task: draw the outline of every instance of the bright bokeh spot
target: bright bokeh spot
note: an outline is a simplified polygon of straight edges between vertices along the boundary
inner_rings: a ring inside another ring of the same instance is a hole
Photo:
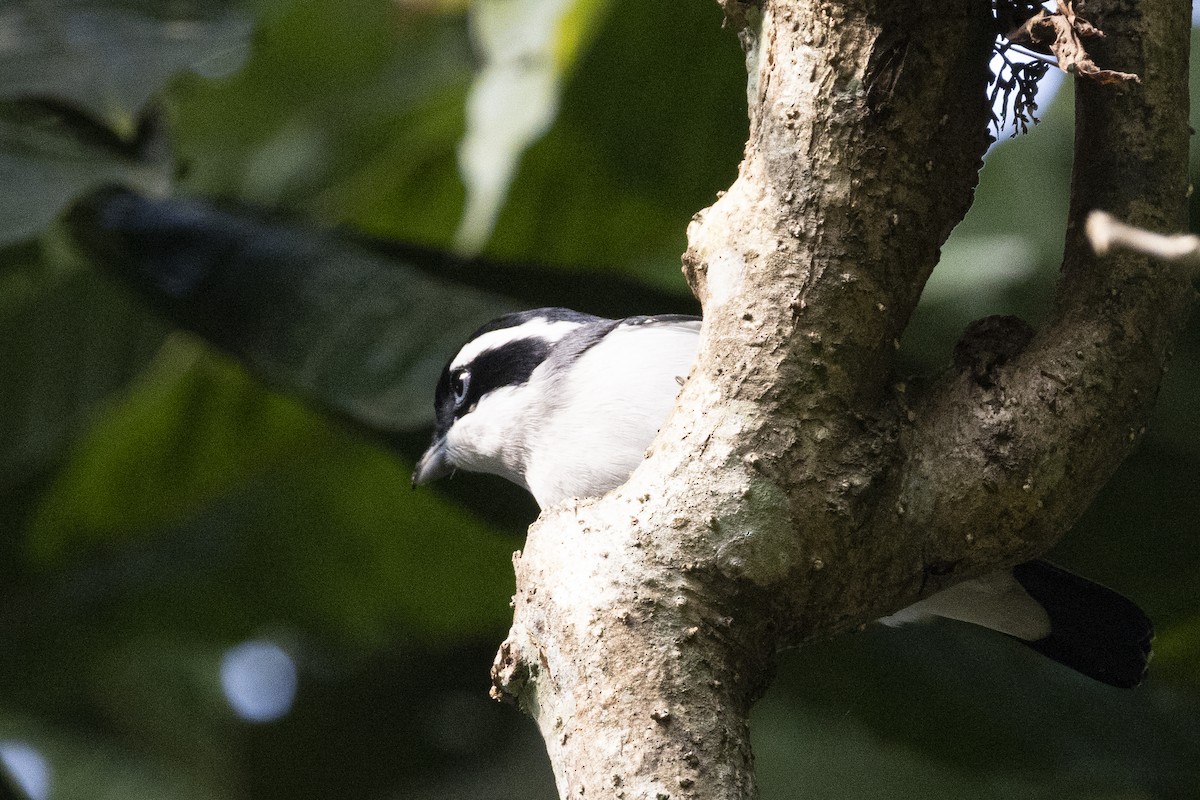
[[[36,749],[23,741],[13,740],[0,741],[0,763],[16,784],[33,800],[45,800],[49,797],[51,778],[50,767],[44,756]]]
[[[222,657],[220,672],[221,684],[226,698],[232,709],[245,720],[258,723],[270,722],[283,718],[290,710],[294,702],[298,685],[298,674],[294,660],[279,645],[263,640],[251,640],[232,647]]]

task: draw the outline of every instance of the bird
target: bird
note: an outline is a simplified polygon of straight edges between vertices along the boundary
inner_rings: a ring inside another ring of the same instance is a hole
[[[622,485],[638,464],[672,408],[696,357],[702,320],[694,316],[664,315],[609,319],[562,308],[539,308],[505,315],[480,327],[445,365],[434,391],[435,429],[432,442],[417,462],[412,479],[414,488],[459,470],[496,474],[528,490],[543,509],[570,498],[598,497]],[[1110,686],[1130,689],[1143,681],[1150,656],[1154,628],[1142,609],[1121,594],[1039,558],[953,585],[879,620],[884,625],[899,626],[941,617],[979,625],[1000,632],[1067,667]]]

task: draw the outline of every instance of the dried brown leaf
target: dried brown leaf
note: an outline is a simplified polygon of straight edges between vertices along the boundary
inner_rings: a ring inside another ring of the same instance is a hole
[[[1083,44],[1082,39],[1102,37],[1103,33],[1088,22],[1077,16],[1073,3],[1066,0],[1059,0],[1057,12],[1040,11],[1007,36],[1010,42],[1024,44],[1043,51],[1047,47],[1057,59],[1059,67],[1066,72],[1086,77],[1104,85],[1116,84],[1131,81],[1140,83],[1140,78],[1136,74],[1112,70],[1101,69],[1092,61]]]
[[[1103,85],[1109,85],[1130,82],[1140,83],[1140,78],[1136,74],[1112,70],[1105,70],[1097,68],[1094,63],[1089,60],[1076,66],[1077,73],[1093,80]]]

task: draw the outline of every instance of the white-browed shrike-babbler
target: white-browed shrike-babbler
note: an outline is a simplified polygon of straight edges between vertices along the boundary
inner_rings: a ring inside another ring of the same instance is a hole
[[[606,319],[555,307],[508,314],[481,327],[445,367],[435,391],[435,439],[415,467],[414,486],[445,476],[456,469],[497,474],[529,490],[543,509],[565,499],[599,496],[626,482],[669,413],[697,352],[700,318],[671,315]],[[939,616],[977,624],[1014,637],[1041,653],[1092,678],[1117,687],[1134,687],[1144,678],[1153,628],[1141,609],[1122,595],[1040,559],[952,586],[880,621],[893,626]]]

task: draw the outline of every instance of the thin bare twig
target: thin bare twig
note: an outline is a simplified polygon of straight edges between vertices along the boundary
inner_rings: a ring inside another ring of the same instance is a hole
[[[1166,261],[1181,262],[1200,269],[1200,236],[1188,234],[1165,235],[1125,224],[1106,212],[1096,210],[1089,213],[1086,225],[1087,236],[1095,252],[1103,257],[1114,250],[1126,250]]]

